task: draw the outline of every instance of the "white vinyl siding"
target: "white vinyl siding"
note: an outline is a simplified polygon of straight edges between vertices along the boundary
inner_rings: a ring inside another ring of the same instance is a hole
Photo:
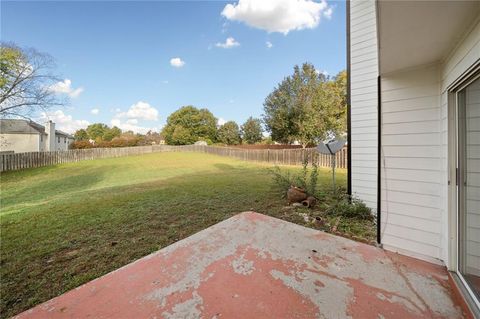
[[[451,52],[438,61],[432,61],[427,65],[411,65],[406,69],[382,75],[382,119],[382,146],[381,150],[382,160],[381,178],[382,197],[382,242],[385,248],[432,261],[444,262],[452,269],[449,251],[456,249],[448,243],[455,238],[449,227],[451,211],[448,186],[451,170],[449,160],[449,87],[471,68],[480,61],[480,18],[472,26],[466,26],[464,32],[458,34],[458,43],[451,43]],[[378,56],[376,1],[351,0],[350,5],[350,19],[351,141],[351,161],[352,192],[374,210],[377,206],[377,145],[378,141],[377,96]],[[478,149],[472,148],[470,165],[480,165],[480,145]],[[469,214],[468,220],[472,228],[480,227],[480,215]],[[471,190],[471,197],[480,198],[480,187]],[[475,133],[470,138],[480,140],[480,133]],[[471,250],[480,253],[480,247]],[[473,239],[469,245],[477,245]]]
[[[435,65],[382,76],[382,129],[382,242],[386,248],[396,251],[409,251],[418,256],[423,256],[427,259],[441,259],[442,229],[441,225],[442,219],[442,181],[440,84],[439,67]]]
[[[448,264],[448,179],[448,95],[447,88],[472,66],[480,58],[480,24],[475,26],[445,62],[411,69],[382,76],[382,166],[382,209],[382,242],[387,249],[413,255],[428,260],[441,260]],[[480,217],[471,215],[468,217],[473,227],[477,227]],[[475,245],[476,241],[471,239],[469,245]]]
[[[350,5],[350,49],[351,67],[350,71],[351,87],[351,150],[352,166],[351,171],[353,195],[361,199],[371,208],[375,210],[377,206],[377,122],[377,106],[378,102],[377,91],[378,62],[377,49],[376,16],[376,5],[374,0],[365,1],[353,0]]]

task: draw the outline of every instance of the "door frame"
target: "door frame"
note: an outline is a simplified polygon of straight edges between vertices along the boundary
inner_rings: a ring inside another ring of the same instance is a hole
[[[459,164],[459,143],[458,94],[461,91],[474,81],[480,78],[480,63],[476,63],[464,75],[458,78],[448,91],[448,187],[448,201],[449,209],[448,224],[449,236],[448,269],[454,273],[456,281],[460,284],[469,297],[468,303],[472,306],[476,307],[477,312],[480,308],[480,299],[479,301],[459,270],[459,205],[461,204],[459,200],[458,170]]]

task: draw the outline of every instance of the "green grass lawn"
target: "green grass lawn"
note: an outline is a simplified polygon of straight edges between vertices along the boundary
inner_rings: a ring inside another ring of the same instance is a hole
[[[266,165],[247,163],[224,157],[195,153],[159,153],[137,156],[79,162],[1,174],[1,207],[0,211],[1,241],[1,317],[8,317],[69,290],[190,235],[240,212],[250,210],[302,224],[307,224],[299,214],[299,210],[314,213],[301,208],[297,209],[286,208],[286,202],[271,188],[272,178]],[[374,235],[372,224],[340,223],[339,228],[348,233],[358,233],[368,238]],[[329,187],[331,175],[327,169],[321,169],[319,181],[323,188]],[[346,174],[341,169],[338,174],[339,183],[345,185]]]

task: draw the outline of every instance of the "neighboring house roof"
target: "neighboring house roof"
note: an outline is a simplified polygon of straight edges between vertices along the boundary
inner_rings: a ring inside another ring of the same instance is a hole
[[[26,120],[18,119],[0,119],[0,134],[45,134],[45,127],[35,122]],[[55,133],[57,135],[64,136],[69,138],[73,138],[71,135],[62,131],[56,130]]]
[[[71,135],[65,132],[58,130],[56,130],[56,135],[64,136],[68,138],[73,138],[71,139],[75,138]]]
[[[9,133],[36,134],[45,133],[45,129],[43,126],[36,123],[32,121],[13,119],[0,119],[0,133],[4,134]]]

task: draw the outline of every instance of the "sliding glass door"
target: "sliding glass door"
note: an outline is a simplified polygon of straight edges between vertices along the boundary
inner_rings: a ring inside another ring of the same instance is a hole
[[[457,156],[458,164],[457,178],[458,194],[458,272],[468,289],[476,300],[480,300],[480,78],[478,77],[465,85],[457,94],[458,142],[457,146],[458,150]]]

